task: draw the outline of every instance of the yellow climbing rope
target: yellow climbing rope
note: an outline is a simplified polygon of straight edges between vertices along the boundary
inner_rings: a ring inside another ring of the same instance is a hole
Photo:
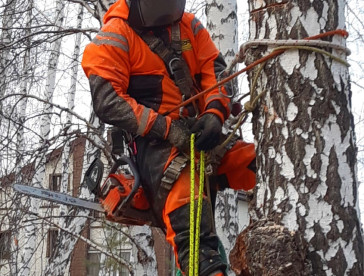
[[[190,155],[190,228],[189,251],[189,274],[187,274],[191,276],[193,275],[198,276],[199,262],[199,255],[200,233],[200,229],[202,210],[202,204],[204,184],[205,154],[202,150],[200,153],[200,165],[199,182],[199,186],[197,208],[196,221],[195,218],[195,151],[194,144],[195,134],[192,134],[190,142],[191,146],[190,147],[191,152]]]
[[[195,134],[191,134],[190,147],[190,228],[189,249],[189,275],[193,275],[194,269],[194,233],[195,229],[194,219],[195,207],[194,203],[195,184],[194,186],[195,180],[195,172],[194,174],[195,166],[195,161],[194,163],[195,157],[194,142]]]

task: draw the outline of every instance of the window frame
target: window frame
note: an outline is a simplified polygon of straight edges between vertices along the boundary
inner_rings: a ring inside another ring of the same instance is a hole
[[[9,260],[11,256],[11,231],[9,230],[3,230],[5,231],[0,231],[0,249],[1,247],[0,254],[0,260]]]
[[[62,181],[62,175],[59,173],[49,174],[49,190],[51,191],[60,192],[60,189]]]
[[[59,232],[58,229],[54,228],[49,228],[47,234],[47,240],[46,257],[49,258],[50,258],[54,252],[55,247],[57,240]]]

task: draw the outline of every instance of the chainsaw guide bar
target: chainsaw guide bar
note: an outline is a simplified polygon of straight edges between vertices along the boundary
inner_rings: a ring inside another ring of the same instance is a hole
[[[44,199],[66,205],[75,206],[100,212],[104,212],[104,210],[100,203],[93,202],[86,200],[80,199],[63,193],[51,191],[46,189],[33,187],[20,184],[14,184],[13,186],[14,190],[20,193],[39,198]]]

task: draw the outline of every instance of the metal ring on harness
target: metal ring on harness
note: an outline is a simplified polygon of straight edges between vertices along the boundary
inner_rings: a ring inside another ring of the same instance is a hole
[[[172,63],[175,61],[181,61],[180,58],[176,57],[174,58],[172,58],[169,62],[168,66],[169,66],[170,73],[173,75],[174,75],[174,71],[172,67]]]

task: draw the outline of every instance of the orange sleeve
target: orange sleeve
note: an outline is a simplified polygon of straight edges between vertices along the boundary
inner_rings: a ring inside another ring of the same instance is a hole
[[[130,63],[129,50],[131,46],[130,29],[123,20],[115,18],[108,22],[85,49],[82,61],[82,66],[85,73],[89,79],[93,105],[95,113],[106,123],[118,126],[129,132],[142,136],[151,135],[164,140],[167,136],[171,121],[169,117],[162,116],[152,109],[140,104],[133,98],[127,94],[131,66]]]

